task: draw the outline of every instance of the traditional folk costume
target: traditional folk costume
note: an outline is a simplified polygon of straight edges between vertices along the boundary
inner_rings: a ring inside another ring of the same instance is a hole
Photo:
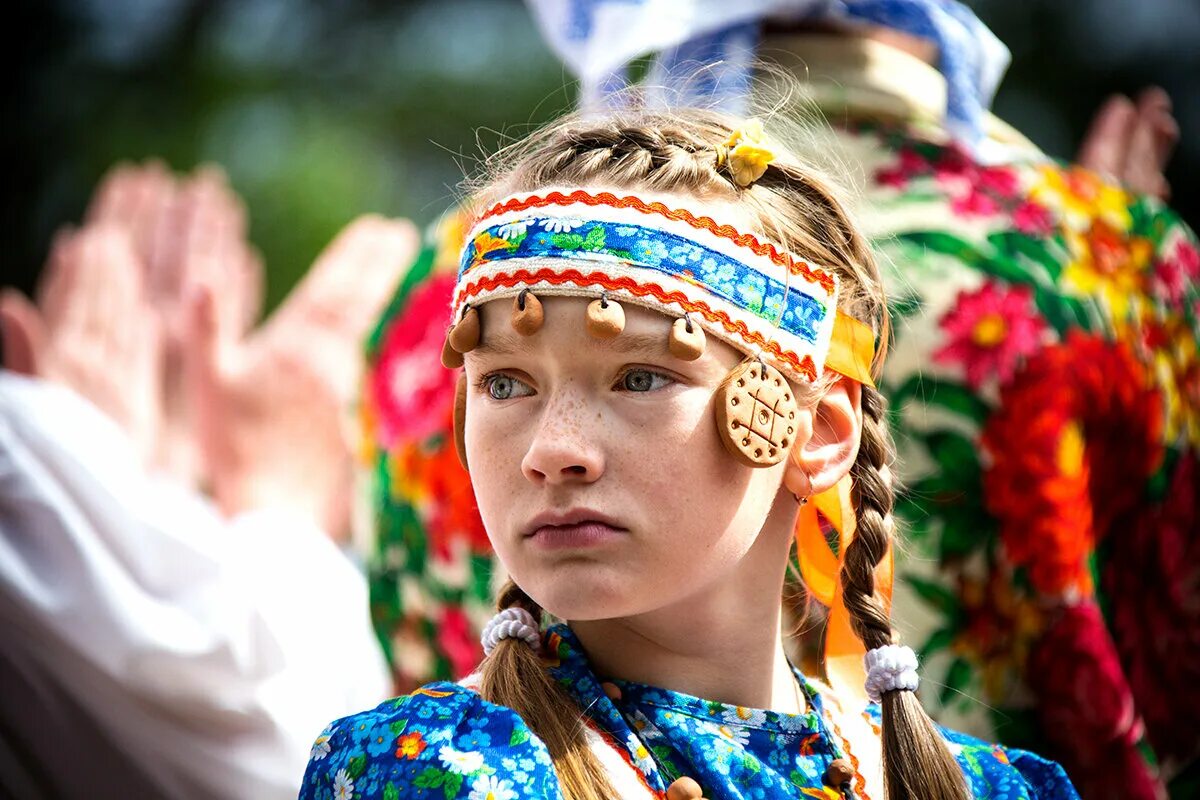
[[[591,299],[580,321],[598,339],[621,336],[625,305],[636,304],[674,318],[667,345],[678,358],[697,359],[714,336],[748,355],[716,392],[716,427],[730,456],[754,468],[780,464],[790,451],[799,406],[790,386],[815,382],[826,369],[870,386],[876,335],[870,325],[839,312],[837,272],[802,260],[748,231],[683,206],[678,200],[623,191],[564,186],[511,196],[481,211],[464,239],[441,361],[453,368],[486,337],[477,308],[487,302],[511,305],[511,327],[522,335],[536,334],[542,323],[540,296],[571,296]],[[589,729],[589,743],[622,798],[661,797],[680,780],[692,780],[708,798],[779,797],[882,797],[878,703],[883,692],[916,689],[916,660],[911,650],[888,645],[866,653],[851,632],[848,614],[836,589],[828,629],[827,672],[839,692],[795,673],[805,712],[795,715],[743,708],[596,675],[569,627],[560,624],[546,631],[525,609],[509,608],[494,617],[482,633],[485,652],[503,638],[518,638],[542,652],[547,670],[571,695]],[[561,794],[547,748],[514,711],[483,701],[474,674],[457,683],[434,683],[368,712],[336,721],[316,740],[301,797],[553,798]],[[1073,798],[1075,793],[1061,768],[1034,755],[947,733],[948,743],[977,795],[1001,798]],[[749,124],[713,147],[713,158],[738,186],[753,184],[774,157],[759,127]],[[848,479],[812,504],[837,524],[843,549],[854,532]],[[802,515],[801,545],[833,559],[815,511]],[[452,411],[452,440],[463,465],[461,397]],[[890,557],[877,575],[885,595],[890,591]]]
[[[1200,740],[1189,722],[1200,713],[1194,662],[1170,654],[1194,650],[1198,635],[1200,451],[1200,255],[1193,232],[1164,204],[1128,193],[1087,171],[1057,164],[985,109],[1006,65],[1006,52],[967,10],[953,3],[913,1],[826,5],[937,42],[942,57],[937,69],[891,46],[853,36],[779,35],[763,51],[810,79],[811,98],[835,126],[815,147],[839,154],[858,190],[857,218],[879,249],[897,326],[880,387],[899,411],[894,428],[908,486],[896,509],[920,559],[900,563],[896,615],[917,630],[929,672],[947,686],[940,697],[922,696],[941,718],[981,736],[1050,753],[1066,763],[1085,798],[1152,798],[1194,761]],[[481,656],[476,637],[489,617],[496,572],[465,472],[457,467],[450,438],[453,378],[413,385],[395,377],[436,361],[441,344],[440,303],[450,302],[455,243],[463,234],[452,218],[436,236],[373,338],[363,410],[367,433],[365,456],[375,475],[372,610],[401,687],[468,674]],[[660,50],[651,71],[663,86],[673,73],[691,76],[670,88],[676,99],[736,101],[750,83],[746,70],[766,11],[801,17],[812,4],[791,0],[718,6],[689,16],[704,28],[648,23],[651,4],[533,2],[545,35],[583,81],[585,101],[600,106],[631,57]],[[816,598],[831,602],[828,560],[809,558],[805,575]],[[716,61],[730,68],[700,71],[695,66]]]

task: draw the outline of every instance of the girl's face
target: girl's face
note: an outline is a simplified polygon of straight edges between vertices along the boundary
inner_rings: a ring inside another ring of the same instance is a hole
[[[632,616],[674,604],[731,572],[753,545],[779,494],[786,463],[767,469],[753,469],[736,462],[719,441],[714,415],[714,390],[744,355],[710,335],[705,354],[691,363],[677,359],[667,349],[672,318],[625,303],[626,327],[618,337],[603,342],[587,334],[584,323],[587,299],[545,297],[543,328],[532,337],[521,337],[510,325],[511,301],[494,301],[480,307],[483,343],[465,357],[468,389],[465,436],[468,464],[481,515],[496,552],[516,583],[537,602],[559,618],[583,621]]]

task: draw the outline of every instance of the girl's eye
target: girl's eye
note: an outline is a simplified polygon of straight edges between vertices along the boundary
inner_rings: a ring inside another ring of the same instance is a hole
[[[671,378],[663,374],[644,369],[631,369],[622,376],[620,383],[622,389],[626,391],[643,393],[662,388],[672,382]]]
[[[530,396],[534,394],[533,389],[523,382],[511,376],[503,374],[486,375],[483,381],[485,390],[492,399],[499,400],[505,400],[517,397]]]

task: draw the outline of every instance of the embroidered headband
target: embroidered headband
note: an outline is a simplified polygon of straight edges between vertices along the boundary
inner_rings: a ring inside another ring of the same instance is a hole
[[[578,190],[516,195],[493,205],[478,218],[463,248],[453,306],[453,319],[460,322],[451,333],[450,346],[460,354],[472,348],[480,335],[470,307],[496,299],[514,297],[514,327],[528,334],[540,326],[539,294],[597,298],[589,312],[589,330],[601,337],[618,334],[624,322],[618,301],[639,305],[679,318],[671,343],[672,352],[701,354],[704,331],[768,362],[797,384],[816,380],[825,366],[868,385],[875,337],[868,326],[837,312],[837,275],[831,270],[810,264],[730,225],[661,202],[607,192]]]

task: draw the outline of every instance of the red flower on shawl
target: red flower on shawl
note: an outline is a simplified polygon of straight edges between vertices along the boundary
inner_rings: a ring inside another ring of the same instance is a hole
[[[901,148],[897,153],[898,160],[894,165],[877,170],[875,177],[876,183],[900,189],[905,187],[910,180],[929,171],[930,165],[927,159],[915,150],[907,146]]]
[[[452,274],[431,278],[413,292],[401,313],[396,316],[381,342],[379,357],[367,379],[365,400],[372,408],[381,449],[392,450],[398,443],[417,441],[437,432],[442,425],[445,409],[453,404],[457,373],[441,365],[440,355],[449,319],[449,310],[455,278]]]
[[[1174,308],[1181,309],[1183,300],[1188,290],[1200,284],[1200,254],[1195,245],[1185,239],[1180,239],[1169,254],[1158,258],[1154,264],[1154,275],[1152,286],[1155,295]]]
[[[1114,646],[1097,605],[1089,600],[1078,604],[1060,608],[1058,616],[1030,654],[1027,675],[1030,687],[1037,695],[1042,728],[1055,750],[1052,755],[1060,760],[1084,799],[1093,800],[1109,798],[1157,800],[1161,787],[1135,746],[1142,736],[1142,726]]]
[[[469,674],[478,666],[483,656],[482,647],[477,633],[461,608],[456,606],[445,606],[436,627],[437,647],[450,663],[453,676],[457,680]]]
[[[1019,231],[1028,235],[1037,236],[1048,236],[1054,228],[1054,219],[1049,210],[1038,203],[1031,200],[1024,200],[1012,211],[1012,221],[1015,228]]]
[[[953,308],[942,317],[938,323],[948,340],[933,356],[936,362],[963,364],[967,384],[977,390],[991,375],[997,375],[1002,382],[1008,380],[1016,370],[1020,360],[1038,349],[1046,325],[1033,307],[1032,290],[1028,287],[1007,287],[994,281],[988,281],[975,291],[960,293]]]
[[[453,554],[450,544],[456,538],[466,539],[470,553],[491,553],[491,546],[479,514],[469,476],[459,461],[451,439],[453,405],[451,399],[451,406],[444,410],[439,428],[443,436],[411,444],[392,454],[390,463],[391,469],[392,490],[399,498],[413,506],[421,520],[432,555],[449,560]]]
[[[1141,717],[1145,720],[1148,736],[1160,762],[1169,759],[1184,763],[1194,754],[1197,743],[1195,723],[1200,714],[1200,663],[1194,655],[1200,653],[1200,523],[1200,465],[1195,454],[1188,453],[1177,462],[1161,506],[1149,513],[1131,512],[1116,524],[1101,580],[1108,604],[1111,627]]]
[[[1002,390],[999,408],[985,425],[981,441],[991,460],[983,479],[986,508],[1001,522],[1001,536],[1008,557],[1015,565],[1027,567],[1034,588],[1047,596],[1091,592],[1092,584],[1087,562],[1097,540],[1104,536],[1115,518],[1137,504],[1143,496],[1145,481],[1159,464],[1162,453],[1163,404],[1146,373],[1125,346],[1073,330],[1065,343],[1051,345],[1030,358],[1024,369]]]

